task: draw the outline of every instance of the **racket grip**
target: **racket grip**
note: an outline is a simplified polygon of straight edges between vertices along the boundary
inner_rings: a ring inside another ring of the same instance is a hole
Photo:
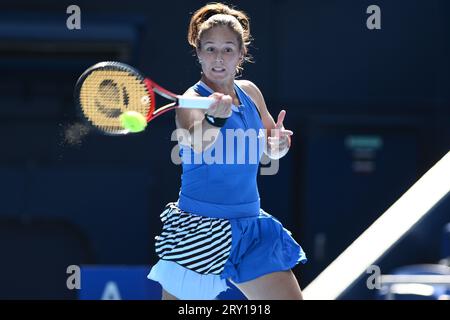
[[[188,108],[203,109],[207,109],[216,101],[214,98],[206,97],[196,97],[182,96],[178,96],[178,106],[181,108]]]

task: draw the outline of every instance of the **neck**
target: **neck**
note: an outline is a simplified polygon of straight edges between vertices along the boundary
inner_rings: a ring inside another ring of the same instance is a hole
[[[215,92],[219,92],[223,94],[232,96],[233,97],[235,96],[234,87],[234,79],[230,82],[218,83],[210,81],[210,80],[203,75],[202,74],[201,81],[202,81]]]

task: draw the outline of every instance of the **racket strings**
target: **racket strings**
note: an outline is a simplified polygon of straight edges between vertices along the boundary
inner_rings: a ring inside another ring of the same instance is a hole
[[[113,79],[104,79],[100,84],[98,90],[98,97],[102,99],[107,103],[118,104],[120,100],[119,86],[118,85]]]
[[[132,110],[147,115],[151,107],[152,101],[149,91],[142,78],[126,70],[116,70],[110,68],[95,70],[86,77],[82,85],[80,92],[80,104],[83,112],[89,122],[99,129],[108,133],[119,134],[125,131],[120,122],[120,115],[124,112]]]

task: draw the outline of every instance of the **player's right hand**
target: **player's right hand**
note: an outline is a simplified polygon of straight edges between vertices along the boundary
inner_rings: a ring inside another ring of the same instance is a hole
[[[232,112],[231,107],[232,103],[232,99],[229,95],[225,95],[221,93],[216,92],[209,96],[217,100],[207,109],[206,113],[211,116],[217,118],[227,118],[231,116]]]

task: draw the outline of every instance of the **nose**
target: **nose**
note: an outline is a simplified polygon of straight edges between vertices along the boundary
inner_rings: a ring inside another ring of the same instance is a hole
[[[221,55],[217,55],[216,58],[216,62],[223,63],[223,57],[222,59]]]

